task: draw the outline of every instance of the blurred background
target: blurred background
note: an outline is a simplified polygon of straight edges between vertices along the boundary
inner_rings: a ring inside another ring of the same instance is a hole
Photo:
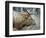
[[[24,13],[27,9],[27,11],[33,15],[39,16],[40,18],[40,8],[32,8],[20,7],[13,7],[13,10],[18,13],[22,13],[24,10]],[[26,10],[25,10],[25,9],[26,9]]]

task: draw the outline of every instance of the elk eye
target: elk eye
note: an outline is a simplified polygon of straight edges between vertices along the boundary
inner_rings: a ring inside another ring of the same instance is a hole
[[[26,24],[25,24],[21,27],[25,27]]]

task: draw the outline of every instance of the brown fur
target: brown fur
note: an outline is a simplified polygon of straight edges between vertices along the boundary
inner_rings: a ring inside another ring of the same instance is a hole
[[[29,16],[31,16],[31,13],[30,15],[27,13],[21,13],[20,15],[24,17],[22,18],[26,19],[22,21],[17,23],[17,21],[15,24],[15,17],[13,15],[13,22],[14,26],[13,24],[14,28],[16,28],[18,30],[22,29],[22,28],[27,22]]]

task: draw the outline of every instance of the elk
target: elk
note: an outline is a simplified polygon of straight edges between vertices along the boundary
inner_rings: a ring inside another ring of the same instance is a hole
[[[24,12],[20,14],[15,14],[17,15],[13,16],[13,27],[17,29],[15,30],[21,30],[23,27],[24,26],[26,25],[28,21],[27,22],[28,18],[29,17],[32,19],[32,17],[30,17],[31,16],[31,14],[27,12]]]

